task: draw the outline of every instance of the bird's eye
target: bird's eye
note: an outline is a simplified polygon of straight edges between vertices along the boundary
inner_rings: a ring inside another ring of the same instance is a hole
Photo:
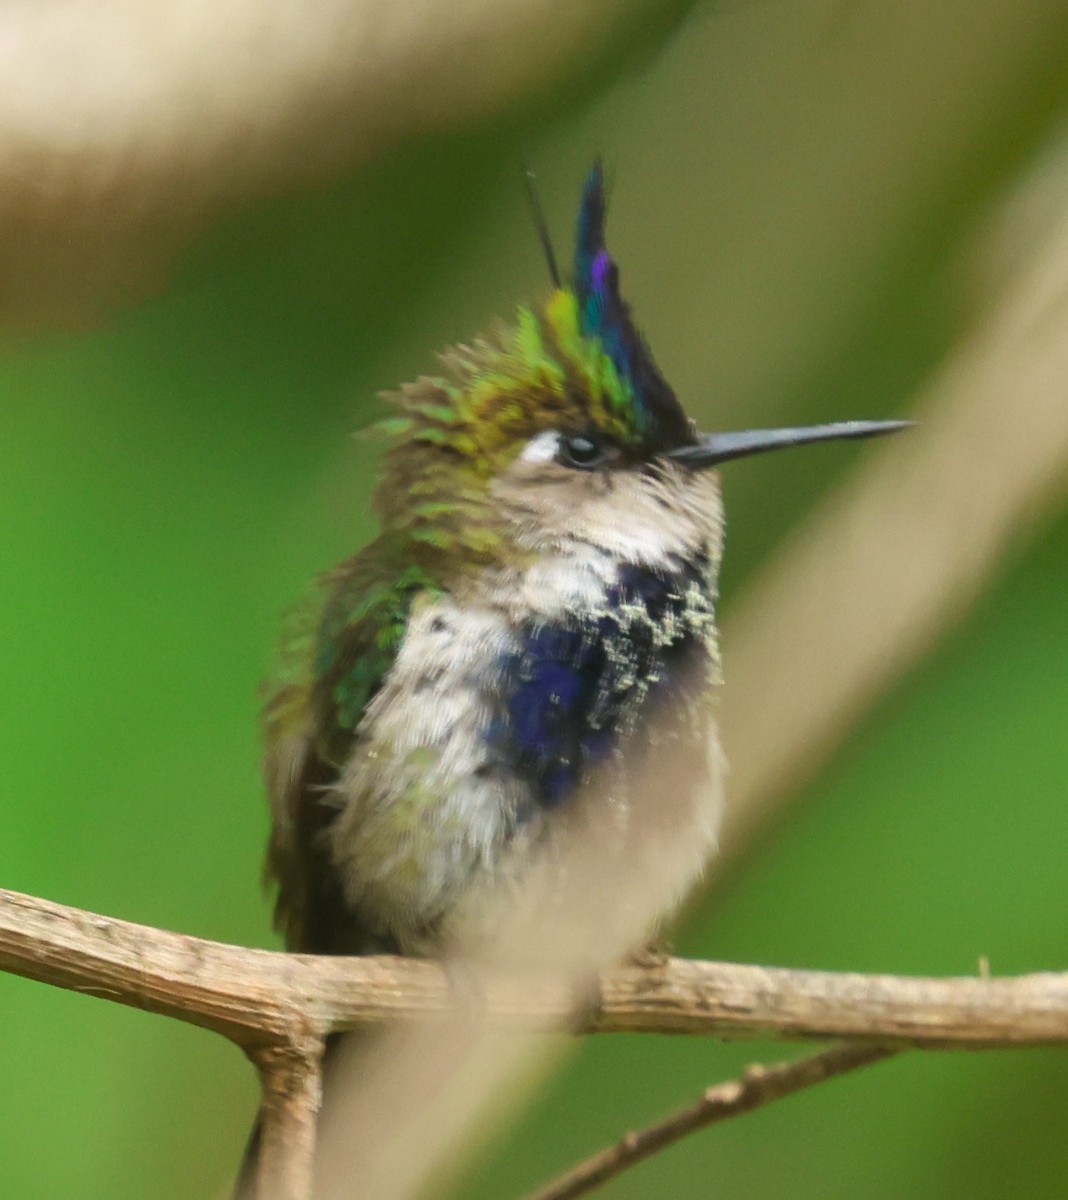
[[[557,458],[561,464],[581,469],[594,469],[604,464],[611,456],[611,449],[607,444],[586,435],[561,436],[558,449]]]

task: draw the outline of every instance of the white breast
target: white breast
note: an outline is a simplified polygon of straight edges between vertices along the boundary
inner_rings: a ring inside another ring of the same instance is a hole
[[[485,735],[500,706],[495,690],[502,660],[519,649],[518,630],[522,624],[560,622],[575,612],[593,616],[605,610],[609,588],[615,583],[621,558],[651,566],[666,566],[698,545],[718,544],[717,512],[691,514],[678,529],[666,521],[655,496],[644,496],[635,514],[621,516],[617,496],[605,495],[603,505],[585,505],[581,515],[548,531],[541,521],[531,528],[529,547],[537,551],[527,565],[488,569],[461,605],[449,594],[415,604],[396,661],[361,722],[357,746],[334,792],[341,810],[330,831],[330,848],[350,904],[368,930],[393,937],[407,952],[421,952],[436,940],[438,924],[512,870],[517,859],[514,842],[540,842],[552,817],[533,805],[528,785],[489,762]],[[693,824],[693,871],[704,861],[718,822],[718,803],[708,799],[708,755],[718,758],[710,720],[701,722],[702,766],[679,794]]]

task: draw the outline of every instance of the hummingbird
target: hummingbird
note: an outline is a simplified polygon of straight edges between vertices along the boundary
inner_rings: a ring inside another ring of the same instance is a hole
[[[443,352],[440,374],[422,377],[389,395],[396,414],[381,424],[392,438],[373,500],[381,531],[369,545],[316,580],[310,598],[291,615],[264,707],[265,777],[272,818],[264,877],[277,888],[275,920],[288,949],[307,953],[433,955],[478,931],[481,917],[586,804],[612,809],[609,831],[627,828],[629,764],[665,713],[679,748],[670,819],[684,822],[688,858],[674,892],[694,881],[714,847],[719,823],[719,751],[710,701],[720,682],[716,611],[724,516],[716,467],[732,459],[808,443],[882,435],[905,427],[905,421],[852,421],[798,428],[700,433],[659,369],[620,292],[619,271],[605,244],[606,203],[602,166],[596,161],[581,192],[571,278],[563,280],[540,208],[535,212],[553,286],[542,305],[519,308],[514,324]],[[259,1141],[254,1131],[241,1177],[248,1187]]]
[[[315,953],[431,955],[478,924],[479,907],[511,881],[575,806],[591,776],[619,766],[608,802],[625,811],[625,759],[658,709],[674,707],[699,753],[688,789],[695,876],[714,847],[720,812],[708,782],[718,753],[709,697],[720,683],[715,611],[724,516],[716,467],[728,460],[802,444],[881,435],[904,428],[904,421],[851,421],[798,428],[700,433],[659,369],[620,292],[620,273],[605,244],[606,200],[600,160],[590,170],[579,201],[572,278],[563,281],[540,210],[536,214],[554,288],[541,306],[519,307],[514,324],[443,352],[440,374],[422,377],[389,395],[397,414],[382,424],[393,438],[372,503],[382,530],[373,542],[317,580],[311,598],[291,621],[264,709],[265,777],[273,817],[264,875],[277,886],[275,921],[290,950]]]
[[[513,325],[444,352],[439,375],[422,377],[389,395],[397,415],[383,423],[393,439],[373,501],[382,530],[372,543],[321,577],[284,637],[278,674],[264,705],[265,777],[273,817],[264,875],[277,886],[276,923],[291,950],[329,954],[430,954],[477,922],[478,906],[503,882],[522,874],[523,863],[582,796],[584,785],[639,742],[652,712],[674,700],[713,759],[715,738],[707,697],[720,681],[715,617],[724,520],[716,467],[728,460],[800,444],[887,434],[907,421],[852,421],[798,428],[700,434],[660,371],[620,292],[618,267],[606,248],[604,171],[597,160],[586,179],[579,206],[572,276],[562,280],[542,216],[537,215],[554,287],[542,306],[520,307]],[[713,846],[718,822],[704,779],[690,780],[695,873]]]

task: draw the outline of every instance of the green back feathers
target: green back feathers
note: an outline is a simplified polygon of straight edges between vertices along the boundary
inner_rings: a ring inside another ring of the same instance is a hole
[[[308,596],[294,609],[286,623],[273,689],[264,715],[269,742],[297,734],[301,728],[312,737],[317,757],[341,765],[352,734],[396,656],[413,602],[421,595],[436,595],[441,590],[435,577],[417,563],[401,560],[401,545],[382,539],[316,580]]]
[[[354,730],[397,653],[405,631],[409,610],[420,594],[436,594],[439,589],[433,577],[415,562],[397,568],[388,558],[376,561],[366,554],[356,558],[329,596],[320,621],[313,672],[315,681],[314,695],[324,723],[343,731]]]

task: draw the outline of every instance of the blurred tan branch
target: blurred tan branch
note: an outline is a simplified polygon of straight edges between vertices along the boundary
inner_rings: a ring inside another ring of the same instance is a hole
[[[0,266],[5,281],[0,320],[24,327],[45,323],[84,323],[116,303],[130,303],[159,285],[170,262],[223,206],[295,178],[317,176],[361,160],[406,135],[457,127],[583,69],[635,15],[654,7],[652,0],[468,0],[446,3],[441,0],[327,0],[310,6],[293,0],[192,0],[146,5],[139,0],[67,1],[61,4],[8,4],[0,9]]]
[[[891,1056],[895,1051],[882,1046],[837,1045],[812,1055],[767,1067],[760,1064],[749,1065],[741,1077],[708,1088],[697,1102],[644,1129],[629,1132],[614,1145],[590,1157],[527,1196],[524,1200],[574,1200],[595,1190],[615,1176],[666,1148],[683,1137],[730,1118],[742,1115],[786,1096]]]
[[[334,1031],[429,1017],[451,1011],[449,980],[439,963],[390,957],[338,958],[300,955],[231,946],[112,919],[7,890],[0,890],[0,970],[180,1019],[219,1032],[254,1055],[270,1048],[303,1046]],[[982,1048],[1068,1044],[1068,973],[1045,973],[1009,978],[929,978],[825,972],[668,959],[659,964],[622,966],[602,973],[598,1001],[582,1028],[588,1032],[652,1032],[792,1039],[831,1038],[926,1048]],[[486,1019],[503,1026],[574,1027],[574,993],[527,978],[489,982],[484,1002]]]
[[[1068,468],[1068,222],[1062,221],[1042,238],[973,332],[933,381],[912,412],[921,426],[897,443],[879,447],[853,479],[834,493],[795,531],[790,542],[734,603],[724,623],[725,687],[720,728],[732,773],[722,846],[728,856],[742,849],[790,801],[882,694],[916,663],[1001,567],[1008,549],[1021,544],[1065,502]]]

